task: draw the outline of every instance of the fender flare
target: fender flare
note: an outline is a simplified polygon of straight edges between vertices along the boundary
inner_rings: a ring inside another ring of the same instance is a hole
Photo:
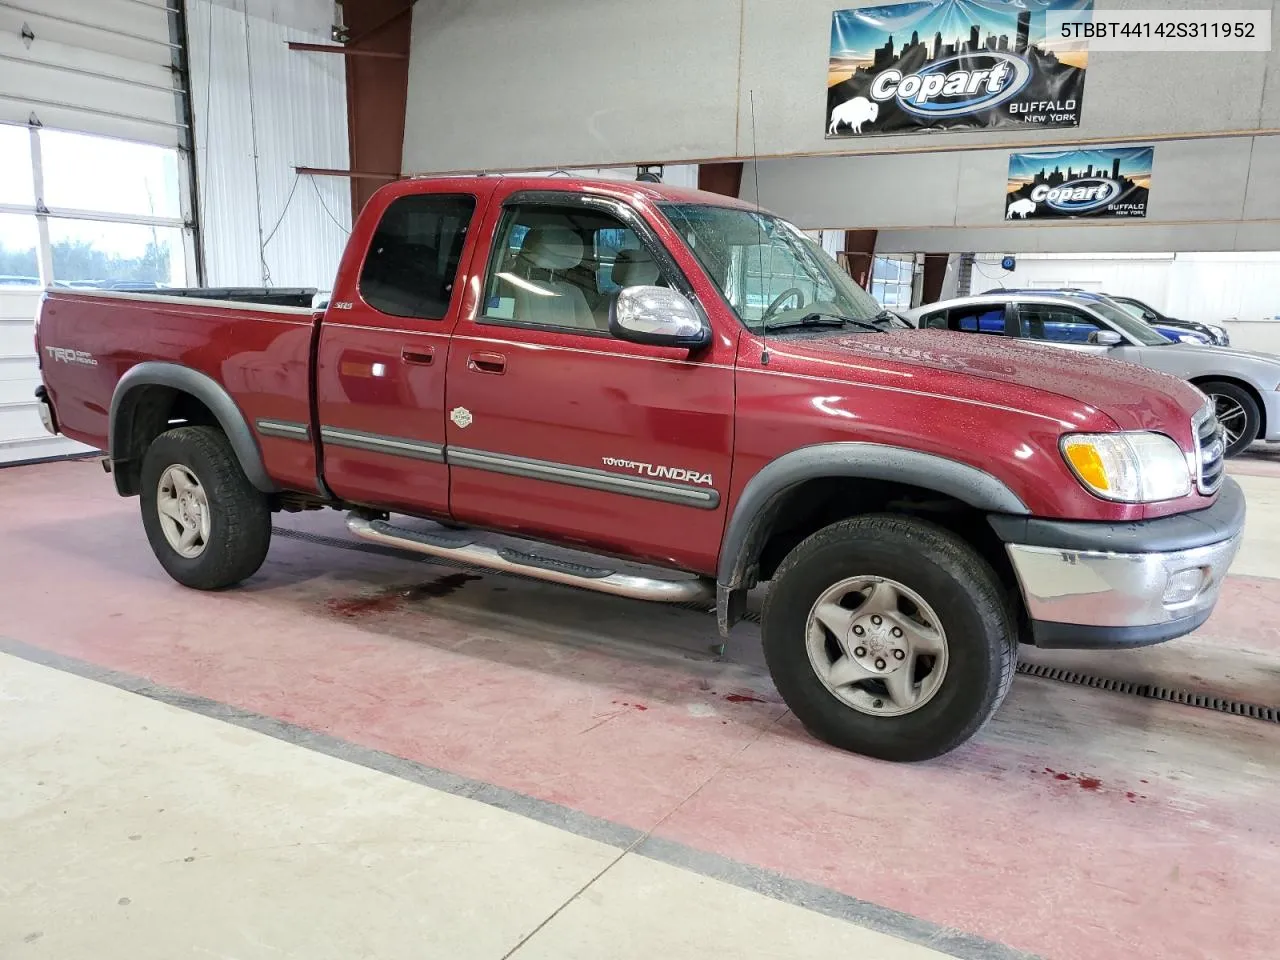
[[[228,439],[243,471],[255,488],[265,493],[277,492],[277,488],[267,472],[257,440],[241,410],[223,386],[204,373],[178,364],[156,361],[146,361],[133,366],[122,376],[113,393],[109,413],[109,454],[113,465],[128,461],[129,432],[121,429],[120,416],[126,409],[127,395],[135,388],[145,386],[167,387],[189,394],[202,402],[212,413]],[[123,496],[129,494],[120,487],[124,476],[117,470],[116,475],[117,488]]]
[[[717,572],[717,616],[722,634],[740,617],[746,574],[785,495],[800,484],[813,479],[843,477],[902,482],[947,495],[975,508],[992,513],[1023,515],[1031,513],[1025,503],[999,479],[986,471],[945,457],[880,443],[864,442],[833,442],[798,448],[770,462],[747,483],[734,508],[723,537]]]

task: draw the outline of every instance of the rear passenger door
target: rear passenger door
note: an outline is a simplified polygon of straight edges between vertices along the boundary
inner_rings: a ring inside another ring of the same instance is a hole
[[[1111,348],[1089,342],[1090,336],[1098,331],[1112,329],[1104,323],[1081,310],[1065,304],[1024,302],[1017,305],[1017,320],[1025,339],[1071,350],[1096,355],[1106,355]]]
[[[445,427],[445,381],[450,334],[466,293],[460,281],[475,246],[473,225],[493,187],[482,183],[476,189],[458,190],[447,182],[411,185],[401,193],[374,199],[384,208],[368,211],[361,221],[376,218],[376,226],[361,258],[357,230],[321,331],[316,374],[317,409],[325,479],[332,492],[345,500],[433,515],[449,514],[448,471],[444,461]]]

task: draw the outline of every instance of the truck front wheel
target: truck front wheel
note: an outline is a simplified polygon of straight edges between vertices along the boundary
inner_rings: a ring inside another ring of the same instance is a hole
[[[255,573],[265,559],[271,536],[271,516],[267,498],[248,481],[224,433],[209,426],[187,426],[169,430],[153,440],[144,457],[141,474],[141,510],[146,535],[159,562],[175,581],[196,589],[215,590],[234,585]]]
[[[886,760],[919,761],[945,754],[973,736],[996,710],[1010,687],[1016,663],[1017,638],[1014,619],[999,579],[988,563],[964,541],[935,524],[896,515],[875,515],[844,520],[820,530],[798,545],[781,564],[766,601],[762,618],[765,659],[784,701],[813,735],[837,747]]]

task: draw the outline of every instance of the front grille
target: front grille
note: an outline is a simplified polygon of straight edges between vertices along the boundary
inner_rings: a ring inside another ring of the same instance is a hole
[[[1219,488],[1225,475],[1225,454],[1226,444],[1225,435],[1212,406],[1207,406],[1193,421],[1197,444],[1198,488],[1202,494],[1212,494]]]

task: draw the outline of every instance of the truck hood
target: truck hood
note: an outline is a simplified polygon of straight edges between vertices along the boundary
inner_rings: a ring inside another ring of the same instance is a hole
[[[1021,343],[1012,339],[946,331],[916,329],[879,334],[863,333],[816,337],[771,338],[771,347],[821,362],[825,375],[834,376],[841,365],[846,365],[848,380],[866,378],[868,361],[878,361],[901,368],[922,367],[955,375],[934,380],[930,392],[970,397],[1033,412],[1042,412],[1046,393],[1071,401],[1069,406],[1098,411],[1110,417],[1121,429],[1157,429],[1182,433],[1188,428],[1190,418],[1206,403],[1200,390],[1174,377],[1131,364],[1057,348]],[[1183,345],[1173,349],[1198,349],[1220,351],[1224,348]],[[1001,389],[990,390],[990,384],[1001,384]]]

